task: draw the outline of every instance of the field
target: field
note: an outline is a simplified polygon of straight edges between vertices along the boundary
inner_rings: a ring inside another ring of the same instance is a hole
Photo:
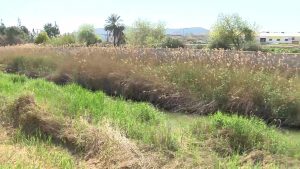
[[[0,47],[0,68],[4,72],[0,74],[0,110],[2,123],[0,141],[0,167],[5,168],[26,167],[31,168],[176,168],[296,168],[300,165],[299,133],[296,129],[291,132],[279,128],[300,128],[300,56],[295,54],[273,54],[257,52],[246,52],[215,50],[171,49],[122,48],[86,47],[44,47],[28,46]]]

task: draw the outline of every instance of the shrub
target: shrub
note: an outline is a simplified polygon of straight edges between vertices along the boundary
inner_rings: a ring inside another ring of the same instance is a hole
[[[261,49],[261,47],[258,43],[254,42],[248,42],[248,44],[247,42],[243,48],[244,51],[260,51]]]
[[[40,33],[39,33],[35,40],[35,43],[38,44],[43,44],[47,42],[48,40],[49,42],[49,38],[46,32],[42,32]]]
[[[154,24],[150,22],[142,20],[136,20],[132,27],[126,31],[126,36],[128,44],[135,46],[141,46],[156,47],[161,46],[161,44],[163,41],[165,37],[165,27],[162,23]]]
[[[208,47],[211,49],[230,49],[231,47],[230,43],[224,38],[220,38],[220,37],[218,38],[210,37],[209,43]]]
[[[76,43],[76,38],[74,34],[64,34],[64,35],[52,38],[48,41],[48,43],[54,46],[59,46],[72,44]]]
[[[79,42],[86,44],[88,46],[94,44],[98,43],[96,42],[101,42],[101,41],[100,37],[97,36],[95,32],[95,29],[93,25],[89,25],[88,24],[80,26],[78,33],[78,38]]]
[[[210,33],[210,41],[211,45],[209,45],[213,48],[229,48],[231,44],[235,49],[239,50],[243,48],[244,47],[246,43],[254,41],[255,35],[255,28],[246,21],[242,19],[239,15],[235,14],[231,15],[220,15],[217,21],[213,27]]]
[[[168,37],[169,38],[166,38],[162,45],[163,48],[183,48],[184,46],[183,42],[178,39],[176,39]]]

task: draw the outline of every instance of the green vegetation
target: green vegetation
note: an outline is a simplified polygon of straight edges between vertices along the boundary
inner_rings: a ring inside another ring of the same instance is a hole
[[[105,31],[109,31],[109,35],[113,37],[113,44],[114,46],[118,46],[123,43],[125,43],[125,36],[123,32],[125,30],[125,26],[120,23],[121,19],[119,18],[121,17],[116,14],[111,14],[106,21],[105,30]]]
[[[86,44],[88,46],[94,44],[98,42],[101,42],[100,36],[99,38],[95,33],[95,29],[94,26],[86,24],[87,25],[82,25],[80,26],[78,31],[77,33],[77,37],[79,42],[82,43]]]
[[[3,120],[11,118],[10,113],[19,112],[17,103],[22,103],[23,96],[32,96],[34,101],[26,101],[37,109],[24,108],[20,110],[30,110],[27,116],[20,117],[25,121],[33,121],[21,124],[19,128],[23,134],[27,134],[22,126],[29,125],[29,129],[36,129],[28,124],[39,124],[42,129],[40,133],[49,136],[55,140],[63,140],[57,145],[64,150],[69,142],[80,156],[79,160],[85,163],[82,157],[86,155],[85,149],[91,150],[99,146],[101,150],[90,154],[102,152],[95,159],[108,161],[119,154],[125,155],[133,149],[144,156],[150,158],[145,160],[154,162],[153,155],[161,159],[159,167],[171,168],[169,163],[176,164],[178,168],[202,168],[207,165],[213,168],[255,167],[270,168],[295,168],[299,166],[300,154],[299,144],[297,135],[286,134],[274,126],[299,126],[299,73],[295,64],[296,57],[279,56],[271,54],[257,53],[253,55],[240,51],[176,49],[156,49],[85,47],[76,48],[29,47],[24,48],[21,46],[0,48],[1,55],[0,60],[1,66],[6,72],[26,75],[27,76],[0,74],[0,100],[0,109],[5,115],[1,116]],[[158,108],[172,112],[190,113],[207,116],[168,114],[162,112],[147,103],[137,103],[130,100],[150,102]],[[43,78],[65,86],[59,86],[41,79],[32,80],[26,77]],[[64,158],[73,165],[69,155],[65,153]],[[107,96],[103,92],[117,97],[112,98]],[[35,135],[29,135],[29,138],[37,139]],[[102,140],[101,144],[94,140]],[[128,159],[134,158],[129,154]],[[12,145],[20,144],[16,142]]]
[[[281,153],[287,148],[286,144],[287,140],[284,140],[284,136],[279,134],[275,128],[269,127],[261,120],[254,117],[252,117],[249,119],[243,118],[236,115],[231,116],[220,114],[220,112],[211,117],[213,126],[217,129],[222,130],[224,133],[219,133],[221,137],[225,137],[229,144],[232,149],[238,152],[246,152],[255,149],[265,149],[271,152],[276,153]]]
[[[56,55],[57,49],[48,48],[28,50],[19,50],[14,48],[2,50],[3,55],[8,52],[7,57],[3,57],[1,63],[7,65],[8,72],[24,74],[31,77],[44,77],[58,83],[74,82],[92,90],[102,90],[111,95],[116,95],[139,101],[147,101],[169,111],[180,111],[188,113],[211,114],[218,110],[234,114],[241,114],[247,116],[255,115],[268,122],[283,126],[300,126],[299,112],[300,108],[299,81],[299,75],[297,71],[296,58],[259,53],[259,55],[250,56],[242,52],[222,51],[197,51],[201,53],[188,49],[173,50],[143,50],[143,55],[136,49],[96,48],[89,49],[82,48],[74,49],[77,53],[78,58],[71,54],[68,48],[59,52],[68,58]],[[22,58],[13,55],[21,55],[23,52],[28,54]],[[174,100],[171,94],[176,95],[179,99]],[[280,119],[280,124],[276,124],[275,119]],[[14,51],[12,56],[10,50]]]
[[[47,58],[43,58],[39,57],[32,59],[24,57],[16,57],[7,67],[7,71],[10,72],[18,72],[25,75],[32,77],[40,77],[45,76],[49,74],[49,72],[53,72],[56,70],[57,66],[51,59]]]
[[[66,34],[56,37],[50,39],[47,44],[49,44],[53,46],[59,46],[68,45],[75,44],[76,42],[76,37],[74,33],[70,34]]]
[[[38,101],[42,103],[47,103],[46,107],[51,110],[49,112],[59,113],[58,116],[65,115],[75,118],[79,118],[83,116],[91,117],[96,122],[102,119],[107,118],[114,121],[125,132],[128,137],[144,141],[147,143],[152,143],[163,148],[176,149],[175,141],[173,137],[164,126],[164,116],[147,104],[127,103],[124,101],[119,99],[115,100],[109,98],[99,91],[99,92],[94,93],[87,91],[76,85],[71,85],[60,87],[42,80],[29,80],[22,76],[8,76],[1,73],[1,82],[0,86],[1,90],[0,95],[8,95],[12,98],[17,98],[22,93],[28,91],[33,93]],[[160,141],[156,139],[161,139]],[[60,93],[60,95],[56,94]]]
[[[136,20],[132,27],[127,30],[126,35],[126,39],[129,45],[138,46],[157,47],[161,46],[161,44],[163,41],[165,37],[165,26],[161,23],[154,24],[150,22],[142,20]]]
[[[44,25],[44,30],[50,38],[57,37],[60,33],[60,31],[58,25],[56,23],[56,21],[54,25],[51,24],[53,23],[48,23]]]
[[[262,49],[263,52],[276,53],[274,54],[290,53],[300,53],[300,48],[298,47],[287,47],[281,46],[283,47],[277,46],[279,47],[273,46],[263,46]]]
[[[288,79],[284,78],[280,74],[261,71],[251,71],[247,68],[237,67],[235,68],[230,65],[223,65],[224,63],[213,65],[208,64],[204,66],[191,62],[171,64],[167,63],[162,66],[159,66],[151,70],[151,73],[156,72],[158,77],[165,77],[166,79],[180,88],[188,88],[197,98],[201,98],[203,100],[215,100],[220,104],[219,109],[225,111],[236,108],[236,112],[244,114],[248,114],[251,109],[253,115],[257,115],[263,118],[270,118],[275,117],[288,119],[288,123],[298,125],[300,121],[298,117],[300,101],[299,100],[300,96],[298,91],[299,89],[299,78],[296,76]]]
[[[178,39],[176,39],[168,37],[168,38],[165,39],[162,45],[163,48],[183,48],[184,46],[183,42]]]
[[[14,26],[6,27],[1,21],[0,26],[0,46],[13,45],[18,44],[22,44],[30,41],[30,34],[27,28],[26,27],[21,25],[21,23],[20,22],[18,26]]]
[[[35,39],[35,43],[38,44],[44,44],[49,41],[49,38],[46,32],[40,32],[36,38]]]
[[[238,50],[247,48],[248,43],[254,43],[255,33],[255,28],[244,20],[239,16],[236,14],[232,15],[220,15],[217,21],[213,27],[210,33],[210,48],[218,48],[231,49],[233,44],[234,48]]]
[[[111,98],[99,91],[94,93],[78,86],[74,84],[63,86],[58,86],[52,83],[40,79],[36,80],[32,80],[23,76],[15,75],[9,75],[0,73],[0,96],[6,96],[7,101],[1,102],[1,106],[11,103],[22,95],[32,93],[37,100],[37,104],[42,106],[43,110],[52,113],[52,116],[59,117],[61,120],[72,119],[79,122],[83,117],[89,119],[90,123],[95,126],[102,126],[106,120],[112,123],[114,127],[119,129],[124,132],[125,136],[130,138],[155,147],[160,151],[168,150],[174,152],[176,159],[186,158],[190,158],[191,163],[182,163],[183,166],[193,164],[194,167],[204,165],[225,165],[220,168],[226,168],[226,166],[243,166],[260,165],[257,163],[241,164],[240,161],[244,159],[244,154],[253,150],[262,150],[271,154],[271,160],[267,162],[274,166],[286,165],[287,161],[281,162],[275,162],[277,157],[273,154],[280,154],[285,157],[294,158],[299,157],[299,147],[288,139],[274,128],[270,128],[261,121],[255,118],[248,119],[237,116],[231,116],[218,113],[209,117],[196,117],[190,118],[182,116],[165,115],[146,103],[141,103],[127,102],[120,98]],[[78,164],[74,164],[74,158],[60,148],[58,149],[53,146],[50,139],[40,139],[40,136],[25,136],[22,131],[18,131],[13,138],[13,144],[18,144],[30,148],[31,151],[45,161],[44,165],[48,164],[57,166],[59,168],[73,168]],[[214,158],[213,164],[200,163],[199,158]],[[203,157],[203,151],[211,152]],[[22,166],[26,164],[18,160],[19,165]],[[10,162],[5,162],[5,166],[10,166]],[[6,109],[1,109],[2,119],[4,118],[2,111]],[[5,114],[10,113],[4,111]],[[224,154],[224,150],[228,151]]]

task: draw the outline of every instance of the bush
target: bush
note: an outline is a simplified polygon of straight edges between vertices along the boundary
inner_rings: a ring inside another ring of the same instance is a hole
[[[231,15],[220,15],[217,21],[212,28],[210,32],[210,43],[211,43],[210,47],[213,48],[222,48],[226,49],[231,47],[229,46],[232,45],[235,49],[239,50],[243,48],[244,47],[246,43],[254,41],[255,37],[255,30],[254,26],[250,25],[247,21],[242,19],[239,15],[235,14]]]
[[[88,46],[94,44],[96,44],[98,41],[100,44],[101,40],[100,37],[99,37],[96,35],[94,26],[86,24],[87,25],[84,25],[80,26],[78,33],[78,38],[79,42],[86,44]]]
[[[49,42],[49,38],[46,32],[42,32],[40,33],[39,33],[35,40],[35,43],[38,44],[43,44],[47,42],[48,40]]]
[[[52,38],[47,42],[50,44],[54,46],[59,46],[72,44],[76,43],[76,38],[74,34],[67,34],[57,37]]]
[[[244,51],[260,51],[261,49],[261,47],[258,43],[254,42],[248,42],[248,44],[247,42],[243,48]]]
[[[211,49],[230,49],[231,47],[229,42],[227,41],[229,40],[218,38],[213,38],[211,37],[208,47]]]
[[[162,43],[165,37],[165,27],[162,23],[154,24],[150,22],[142,20],[139,20],[135,21],[132,27],[133,28],[127,29],[126,34],[126,40],[130,45],[137,46],[157,47],[161,46]]]
[[[176,39],[168,37],[163,43],[162,46],[164,48],[183,48],[184,46],[183,42],[178,39]]]

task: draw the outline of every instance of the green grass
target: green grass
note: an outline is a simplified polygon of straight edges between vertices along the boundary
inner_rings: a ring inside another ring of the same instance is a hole
[[[288,47],[286,44],[286,46],[282,44],[277,46],[276,45],[268,46],[263,46],[262,51],[264,52],[268,52],[277,54],[286,53],[300,53],[300,49],[299,46],[292,47]]]
[[[34,95],[39,105],[44,109],[56,116],[62,118],[69,117],[75,120],[82,118],[89,119],[93,125],[101,125],[102,120],[107,120],[122,131],[127,137],[145,144],[149,144],[161,150],[166,150],[176,152],[176,157],[189,157],[193,159],[195,163],[199,162],[203,158],[215,158],[214,164],[225,164],[229,166],[239,165],[238,161],[241,156],[251,150],[257,149],[261,149],[275,154],[278,153],[293,157],[298,157],[292,149],[296,146],[287,142],[287,138],[279,132],[273,128],[268,127],[263,121],[255,118],[248,119],[244,117],[224,115],[220,113],[207,117],[189,116],[178,114],[166,114],[156,109],[152,106],[146,103],[137,103],[125,100],[121,98],[113,98],[106,96],[103,92],[99,91],[95,92],[89,91],[75,84],[59,86],[41,79],[32,80],[23,76],[0,73],[0,96],[4,96],[8,99],[7,104],[12,103],[20,96],[29,93]],[[57,153],[53,154],[45,153],[50,143],[38,139],[38,137],[28,138],[19,133],[14,137],[15,143],[30,146],[35,146],[35,150],[41,157],[56,163],[63,168],[72,168],[74,163],[70,157],[64,153]],[[218,153],[218,149],[226,150],[226,143],[234,150],[230,153],[226,152],[226,158]],[[215,148],[215,145],[207,143],[207,140],[213,140],[219,147]],[[230,135],[222,135],[223,130],[229,131]]]
[[[108,119],[114,123],[124,131],[126,136],[130,138],[140,140],[146,143],[154,144],[164,149],[177,150],[177,141],[174,135],[170,131],[169,127],[166,126],[166,119],[165,115],[146,103],[141,103],[127,102],[121,98],[113,99],[107,96],[102,92],[99,91],[94,93],[74,84],[68,85],[61,87],[40,79],[36,80],[30,80],[23,76],[13,75],[6,75],[1,73],[0,76],[1,81],[0,84],[0,95],[9,96],[11,101],[12,101],[22,94],[30,92],[35,96],[40,105],[56,115],[61,117],[68,116],[77,119],[81,117],[90,118],[96,123],[104,119]]]
[[[283,151],[288,147],[287,142],[283,135],[279,134],[274,127],[270,127],[265,124],[262,120],[252,117],[248,119],[235,115],[229,116],[223,114],[219,112],[211,117],[212,123],[215,129],[222,130],[225,132],[216,136],[227,137],[224,139],[228,139],[230,145],[234,150],[243,153],[255,149],[262,149],[267,150],[274,153],[284,153]]]

